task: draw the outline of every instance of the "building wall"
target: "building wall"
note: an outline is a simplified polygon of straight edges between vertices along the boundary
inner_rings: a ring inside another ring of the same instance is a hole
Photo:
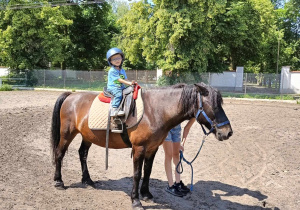
[[[300,94],[300,72],[291,72],[290,70],[290,66],[283,66],[281,72],[281,80],[280,93],[286,94],[297,93],[295,94]]]
[[[212,86],[222,90],[238,91],[242,91],[243,85],[243,78],[244,68],[242,67],[237,67],[237,70],[234,72],[224,72],[219,74],[215,73],[210,74],[209,84]]]
[[[300,72],[291,72],[290,75],[291,73],[291,77],[290,88],[296,93],[300,93]]]
[[[0,67],[0,77],[3,76],[7,76],[9,72],[8,73],[8,68],[6,67]]]

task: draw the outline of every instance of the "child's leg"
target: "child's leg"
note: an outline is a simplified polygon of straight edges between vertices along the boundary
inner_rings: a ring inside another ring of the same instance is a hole
[[[109,90],[114,97],[112,103],[112,107],[114,108],[118,108],[121,102],[123,97],[122,94],[122,89],[120,88],[117,88]]]

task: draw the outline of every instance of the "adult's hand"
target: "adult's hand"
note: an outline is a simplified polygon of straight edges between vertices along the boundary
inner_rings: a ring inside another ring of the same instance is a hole
[[[183,153],[184,151],[184,146],[181,142],[180,147],[180,149]]]

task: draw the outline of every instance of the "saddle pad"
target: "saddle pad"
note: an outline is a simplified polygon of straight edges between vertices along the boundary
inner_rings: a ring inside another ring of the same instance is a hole
[[[100,101],[98,97],[99,96],[96,96],[91,106],[89,113],[88,121],[88,125],[91,130],[106,130],[107,128],[108,113],[110,105],[110,103],[105,103]],[[127,129],[133,127],[139,123],[142,118],[144,111],[144,106],[141,94],[142,90],[140,90],[138,94],[138,97],[136,101],[136,104],[135,113],[133,117],[132,114],[129,115],[127,121],[126,120]]]

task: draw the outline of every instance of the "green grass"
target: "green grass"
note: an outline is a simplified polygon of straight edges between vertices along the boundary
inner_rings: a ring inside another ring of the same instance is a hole
[[[3,84],[0,88],[0,91],[12,91],[13,89],[11,85],[4,84],[4,86]]]
[[[271,94],[255,94],[247,93],[249,94],[235,93],[231,93],[223,92],[222,95],[223,97],[240,98],[246,98],[263,99],[268,99],[285,100],[295,100],[294,97],[296,95],[289,95]]]

